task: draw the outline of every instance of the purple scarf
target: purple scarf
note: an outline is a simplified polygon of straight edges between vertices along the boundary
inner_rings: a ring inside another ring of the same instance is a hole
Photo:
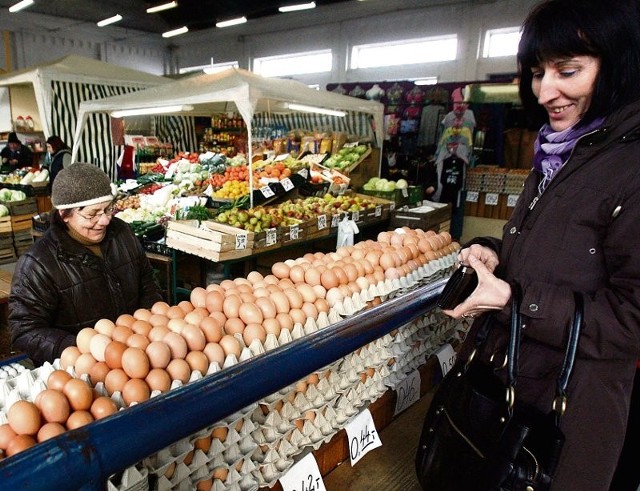
[[[559,170],[563,167],[580,137],[598,128],[603,122],[605,118],[597,118],[588,125],[577,127],[574,125],[560,132],[554,132],[552,128],[547,124],[542,127],[534,144],[534,152],[535,152],[533,165],[535,169],[542,173],[542,179],[538,187],[539,193],[542,193]]]

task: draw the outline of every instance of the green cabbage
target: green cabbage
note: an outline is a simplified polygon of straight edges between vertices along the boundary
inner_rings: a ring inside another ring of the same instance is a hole
[[[0,217],[4,217],[9,215],[9,209],[4,205],[0,204]]]
[[[10,189],[6,189],[2,188],[4,189],[0,189],[0,201],[11,201],[12,194]]]
[[[23,191],[17,190],[11,190],[11,197],[10,201],[19,201],[26,200],[27,196],[26,195]]]

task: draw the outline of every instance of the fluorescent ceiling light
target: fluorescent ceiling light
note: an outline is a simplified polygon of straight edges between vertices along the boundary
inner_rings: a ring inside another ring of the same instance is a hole
[[[312,2],[279,7],[279,11],[283,13],[295,11],[302,10],[312,9],[316,7],[316,5],[314,1],[312,1]]]
[[[11,13],[17,12],[33,4],[35,0],[23,0],[9,7],[9,12],[13,12]]]
[[[97,21],[97,26],[101,27],[109,25],[118,22],[122,20],[122,16],[118,14],[116,15],[102,20],[98,22]]]
[[[328,109],[312,106],[298,104],[292,103],[285,104],[289,109],[304,112],[308,112],[328,115],[340,117],[345,117],[347,112]]]
[[[418,79],[414,80],[414,84],[417,85],[436,85],[438,82],[438,78],[434,76],[435,77],[427,77],[420,79]]]
[[[178,5],[177,1],[172,1],[167,3],[166,3],[152,7],[147,8],[146,12],[149,13],[154,13],[173,8],[177,7]]]
[[[194,106],[188,105],[169,105],[171,106],[166,106],[143,108],[111,111],[111,117],[118,118],[129,116],[147,115],[158,114],[182,112],[192,111]]]
[[[247,21],[246,17],[242,17],[228,20],[219,22],[216,23],[216,27],[221,28],[242,24],[247,22]]]
[[[189,31],[187,26],[183,26],[183,27],[169,31],[163,33],[161,37],[167,38],[183,34]]]

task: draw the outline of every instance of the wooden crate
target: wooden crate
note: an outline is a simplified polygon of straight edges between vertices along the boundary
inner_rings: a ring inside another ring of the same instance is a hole
[[[12,227],[11,218],[10,216],[6,216],[4,217],[0,217],[0,234],[5,233],[12,233]]]
[[[171,221],[167,223],[166,246],[214,261],[222,261],[241,258],[252,254],[254,234],[230,226],[209,221],[205,222],[199,227],[196,221]]]
[[[8,263],[15,262],[17,258],[13,246],[9,247],[11,248],[4,248],[0,249],[0,264],[6,264]]]
[[[36,212],[32,213],[17,215],[12,215],[10,218],[13,232],[25,230],[30,230],[32,226],[32,219],[35,213]]]
[[[12,201],[3,203],[8,207],[11,215],[25,215],[29,214],[32,215],[38,213],[37,201],[35,197],[29,197],[24,200],[18,201]]]
[[[451,205],[447,204],[445,206],[428,211],[426,207],[419,207],[405,211],[395,210],[391,213],[390,228],[393,229],[406,226],[413,229],[432,230],[437,232],[442,231],[441,225],[446,222],[450,222],[451,216]]]

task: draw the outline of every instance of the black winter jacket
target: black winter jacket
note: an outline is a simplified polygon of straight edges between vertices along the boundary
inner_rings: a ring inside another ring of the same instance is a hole
[[[59,357],[64,348],[75,344],[76,335],[83,327],[92,327],[100,319],[106,318],[115,321],[120,314],[132,313],[139,308],[148,308],[161,299],[157,286],[153,278],[153,271],[141,245],[128,225],[119,219],[114,217],[101,244],[103,258],[97,256],[69,236],[62,225],[54,220],[49,229],[17,262],[9,300],[9,326],[14,347],[24,352],[38,365]]]

